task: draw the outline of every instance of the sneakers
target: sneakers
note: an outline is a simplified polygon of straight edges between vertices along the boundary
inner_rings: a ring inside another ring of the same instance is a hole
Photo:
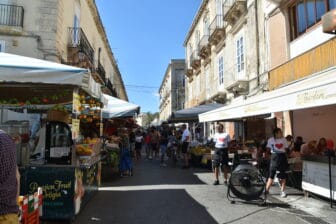
[[[280,197],[284,198],[288,196],[287,195],[283,190],[280,194]]]
[[[159,164],[163,167],[166,167],[168,165],[164,163]]]
[[[226,180],[224,180],[223,184],[226,185],[228,184],[228,181]]]
[[[217,180],[215,180],[213,184],[214,185],[219,185],[219,181]]]

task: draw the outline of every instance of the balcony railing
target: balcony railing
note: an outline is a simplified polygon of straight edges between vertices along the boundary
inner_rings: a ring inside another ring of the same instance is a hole
[[[12,26],[23,27],[24,10],[22,6],[0,4],[0,25],[7,26]]]
[[[198,47],[199,45],[200,52],[199,50],[199,54],[202,58],[206,58],[208,57],[210,53],[209,36],[210,35],[203,35],[199,42]]]
[[[68,43],[68,47],[79,48],[79,50],[87,56],[91,62],[93,62],[94,56],[94,51],[89,42],[85,34],[81,28],[77,27],[69,27],[68,30],[68,38],[69,42]]]
[[[106,80],[106,73],[104,68],[99,61],[98,66],[96,70],[100,77],[103,81],[105,84]]]
[[[201,60],[199,56],[199,50],[197,49],[198,50],[194,50],[190,57],[190,61],[191,67],[193,67],[194,69],[198,69],[196,68],[200,67],[201,63]]]
[[[319,72],[336,65],[336,54],[335,56],[336,48],[336,37],[302,54],[294,58],[272,70],[269,73],[269,89],[272,90],[282,85],[299,79],[313,74]]]
[[[215,44],[215,45],[222,39],[224,39],[225,35],[225,28],[223,19],[223,15],[216,15],[212,22],[211,21],[210,28],[210,33],[209,40],[210,44]]]

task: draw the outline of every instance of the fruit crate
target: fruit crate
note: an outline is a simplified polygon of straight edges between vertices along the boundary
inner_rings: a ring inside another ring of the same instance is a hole
[[[40,222],[40,217],[42,214],[42,188],[38,188],[37,192],[36,192],[32,195],[19,196],[19,207],[21,214],[19,220],[20,220],[19,224],[39,224]]]

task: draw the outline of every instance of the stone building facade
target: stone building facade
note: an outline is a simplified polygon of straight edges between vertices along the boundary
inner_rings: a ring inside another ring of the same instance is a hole
[[[115,96],[124,100],[128,100],[126,92],[118,66],[110,46],[94,0],[0,0],[0,6],[2,15],[0,18],[0,41],[1,51],[26,56],[57,62],[90,69],[95,79],[105,87],[103,91],[108,94]]]
[[[186,36],[184,43],[186,55],[186,73],[188,81],[186,83],[186,108],[190,108],[198,105],[215,102],[227,105],[262,93],[267,86],[268,78],[267,74],[268,66],[267,61],[268,53],[266,45],[265,19],[263,11],[265,1],[239,0],[203,0],[199,9]],[[243,124],[227,122],[224,127],[233,135],[234,129],[241,130]],[[245,134],[240,131],[237,135]]]
[[[172,59],[170,63],[167,68],[159,90],[160,99],[159,118],[162,121],[166,121],[171,116],[172,112],[179,110],[184,109],[185,97],[185,59]]]

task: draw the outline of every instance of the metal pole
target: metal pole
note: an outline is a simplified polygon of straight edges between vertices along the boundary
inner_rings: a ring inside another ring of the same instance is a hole
[[[330,195],[330,205],[331,209],[333,207],[333,203],[332,190],[332,182],[331,167],[331,151],[332,150],[328,149],[328,154],[329,170],[329,179]]]

